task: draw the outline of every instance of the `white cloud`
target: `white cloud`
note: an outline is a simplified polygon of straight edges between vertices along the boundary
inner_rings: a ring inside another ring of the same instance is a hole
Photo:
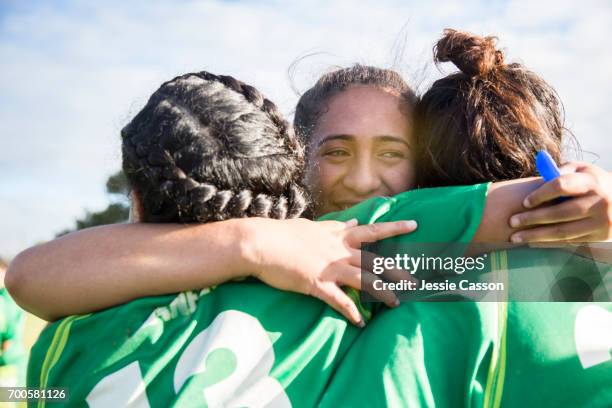
[[[608,79],[612,66],[610,39],[612,32],[612,11],[608,1],[483,2],[328,1],[290,3],[237,1],[130,2],[110,1],[106,2],[16,3],[0,11],[0,140],[0,210],[3,215],[0,254],[12,254],[71,225],[84,209],[102,208],[106,202],[103,188],[106,177],[120,166],[118,132],[162,81],[180,73],[203,69],[230,74],[259,87],[289,114],[296,100],[287,77],[287,69],[296,58],[310,52],[327,53],[304,59],[297,67],[295,82],[302,91],[328,66],[361,62],[386,66],[393,65],[398,45],[405,39],[404,58],[397,68],[408,74],[419,72],[431,58],[431,46],[444,27],[455,27],[486,34],[497,34],[511,59],[519,59],[554,84],[565,103],[568,121],[585,147],[601,154],[600,164],[612,170],[612,154],[606,138],[612,127],[606,102],[612,88]],[[425,67],[425,81],[441,75],[429,65]]]

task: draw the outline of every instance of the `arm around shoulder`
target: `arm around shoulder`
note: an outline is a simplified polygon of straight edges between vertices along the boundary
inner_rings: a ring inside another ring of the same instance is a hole
[[[139,297],[172,293],[215,285],[246,274],[251,266],[250,258],[254,258],[251,219],[238,219],[214,223],[193,225],[161,224],[120,224],[97,227],[76,232],[28,249],[19,254],[10,265],[6,278],[7,288],[20,306],[46,320],[53,320],[66,315],[87,313],[130,301]]]

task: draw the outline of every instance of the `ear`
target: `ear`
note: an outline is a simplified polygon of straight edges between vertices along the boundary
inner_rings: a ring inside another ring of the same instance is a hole
[[[130,194],[131,202],[129,220],[130,222],[135,223],[142,222],[144,212],[141,199],[139,194],[136,190],[132,190]]]

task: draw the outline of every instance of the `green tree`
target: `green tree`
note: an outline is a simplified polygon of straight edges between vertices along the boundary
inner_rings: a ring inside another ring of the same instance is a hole
[[[65,230],[56,235],[59,236],[78,230],[95,226],[108,224],[119,223],[127,221],[129,216],[129,202],[128,198],[129,190],[129,186],[126,177],[121,170],[109,177],[106,183],[106,190],[109,196],[110,202],[108,206],[103,210],[95,212],[87,211],[84,217],[76,220],[74,228]]]

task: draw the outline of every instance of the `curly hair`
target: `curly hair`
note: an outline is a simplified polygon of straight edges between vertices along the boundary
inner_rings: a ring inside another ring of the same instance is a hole
[[[452,62],[460,71],[437,80],[422,97],[415,110],[415,138],[417,166],[417,184],[422,187],[469,184],[488,181],[498,181],[537,175],[534,158],[538,150],[546,149],[559,163],[564,134],[563,107],[554,89],[536,74],[517,63],[505,64],[502,50],[496,49],[496,37],[482,37],[465,32],[448,29],[434,47],[434,59],[436,63]]]
[[[142,221],[160,223],[200,223],[253,216],[281,219],[299,217],[307,206],[306,192],[301,183],[304,159],[302,148],[290,125],[282,116],[276,106],[256,89],[229,76],[219,76],[204,71],[179,76],[163,84],[150,98],[145,106],[122,130],[123,169],[131,186],[139,195],[143,208]]]

